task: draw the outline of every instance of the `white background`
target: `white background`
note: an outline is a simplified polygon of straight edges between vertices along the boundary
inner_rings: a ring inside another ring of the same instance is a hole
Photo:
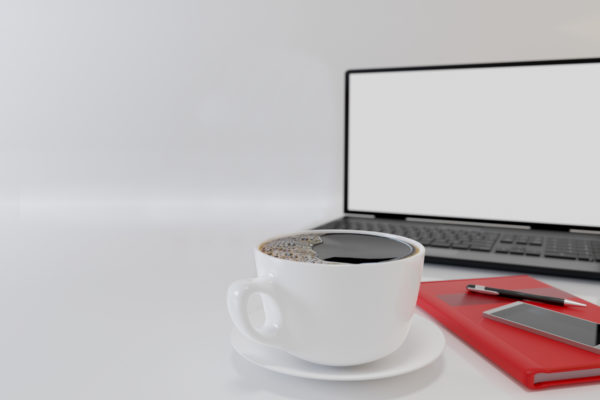
[[[343,385],[301,381],[271,374],[247,365],[233,354],[228,341],[231,324],[225,310],[225,290],[230,280],[254,275],[251,246],[268,236],[310,227],[341,214],[343,181],[343,71],[352,68],[599,56],[600,48],[600,5],[595,1],[367,1],[77,1],[0,1],[0,314],[0,398],[13,399],[252,398],[256,399],[423,398],[432,395],[479,396],[483,390],[490,397],[595,398],[595,385],[530,394],[447,332],[448,349],[434,367],[399,379]],[[598,291],[588,281],[547,278],[546,282],[589,298]],[[481,276],[482,271],[429,267],[430,279]]]
[[[343,71],[354,68],[599,56],[600,7],[593,1],[512,1],[482,2],[473,0],[352,2],[336,1],[144,1],[2,1],[0,14],[0,127],[2,160],[0,194],[3,204],[23,209],[41,205],[147,204],[246,202],[248,197],[260,202],[299,197],[342,209]]]

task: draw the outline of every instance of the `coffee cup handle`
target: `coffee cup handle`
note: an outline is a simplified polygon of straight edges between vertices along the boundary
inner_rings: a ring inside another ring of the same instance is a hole
[[[228,310],[235,327],[243,334],[257,342],[270,346],[279,347],[282,345],[280,332],[281,326],[281,309],[277,301],[274,288],[273,276],[265,276],[235,281],[229,286],[227,297]],[[272,303],[276,310],[274,321],[266,320],[263,326],[259,328],[255,328],[251,322],[248,313],[248,303],[250,296],[256,293],[263,294],[270,298]]]

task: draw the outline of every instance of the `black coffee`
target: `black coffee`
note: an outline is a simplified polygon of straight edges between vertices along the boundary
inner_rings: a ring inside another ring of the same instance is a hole
[[[318,263],[350,263],[354,264],[380,262],[408,257],[416,251],[410,244],[390,238],[379,236],[346,232],[335,232],[337,233],[309,234],[295,235],[273,240],[262,244],[259,248],[263,253],[282,259],[305,262]]]

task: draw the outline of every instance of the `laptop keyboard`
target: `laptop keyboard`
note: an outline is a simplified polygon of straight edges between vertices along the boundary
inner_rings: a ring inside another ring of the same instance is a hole
[[[600,240],[590,240],[554,237],[546,237],[527,233],[519,234],[502,234],[486,231],[482,229],[465,227],[444,227],[433,225],[424,225],[405,223],[392,223],[371,221],[339,220],[328,226],[328,228],[339,229],[350,229],[376,231],[401,235],[418,241],[425,246],[504,254],[520,255],[527,257],[543,257],[594,262],[600,260]]]

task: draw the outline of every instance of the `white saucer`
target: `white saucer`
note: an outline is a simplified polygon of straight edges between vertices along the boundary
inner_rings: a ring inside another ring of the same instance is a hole
[[[445,347],[445,339],[442,332],[435,323],[419,315],[414,315],[411,328],[406,340],[397,351],[382,359],[366,364],[348,367],[332,367],[320,365],[301,360],[286,353],[286,352],[257,343],[246,337],[234,329],[231,335],[231,342],[234,349],[245,359],[257,365],[272,371],[299,377],[322,380],[343,381],[371,380],[391,377],[408,373],[423,367],[437,359]]]

